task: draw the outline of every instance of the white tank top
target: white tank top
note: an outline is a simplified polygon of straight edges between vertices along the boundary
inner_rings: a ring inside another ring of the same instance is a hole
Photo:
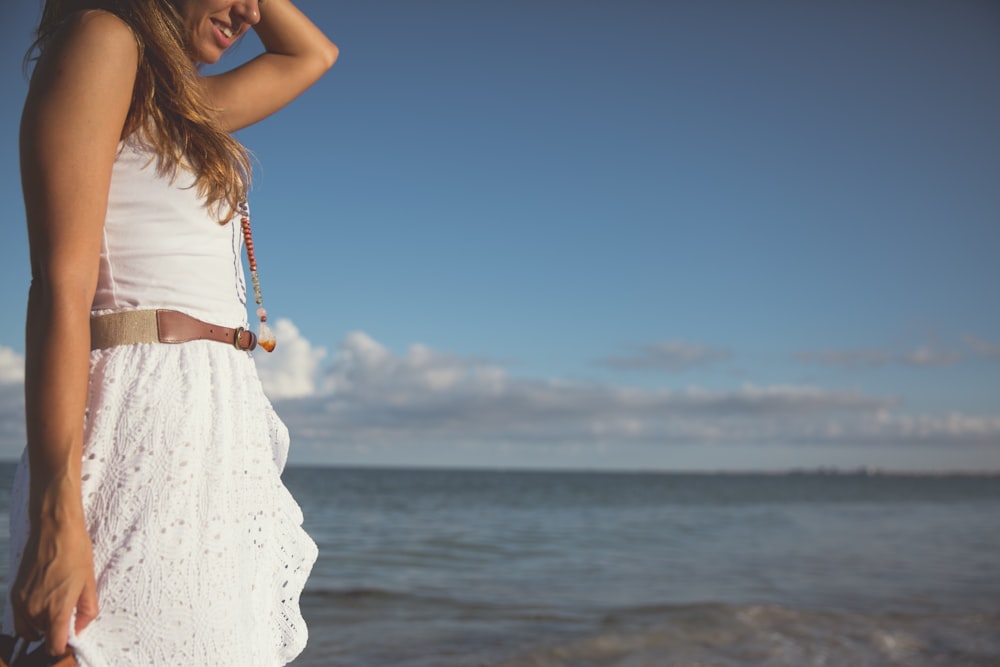
[[[158,175],[154,156],[136,141],[127,139],[121,146],[113,168],[100,257],[100,274],[92,308],[94,312],[163,308],[179,310],[208,322],[225,326],[246,326],[246,291],[242,260],[242,235],[236,217],[221,225],[193,186],[194,178],[190,171],[179,169],[175,179]]]

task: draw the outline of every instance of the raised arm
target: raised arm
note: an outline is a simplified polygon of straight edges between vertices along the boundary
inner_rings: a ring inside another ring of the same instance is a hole
[[[44,633],[50,653],[65,652],[71,614],[76,608],[78,632],[98,613],[91,547],[84,522],[81,494],[81,468],[84,412],[87,398],[90,353],[89,312],[96,287],[101,237],[114,159],[131,98],[138,58],[137,44],[126,24],[106,12],[90,11],[75,15],[53,38],[36,66],[24,109],[21,128],[21,171],[30,246],[32,277],[27,312],[25,387],[28,452],[30,464],[30,537],[10,594],[17,634],[34,638]]]
[[[265,48],[265,53],[228,72],[203,78],[210,104],[220,110],[223,126],[230,131],[237,131],[274,113],[292,101],[322,76],[335,62],[339,52],[336,46],[300,11],[288,0],[267,0],[255,9],[256,0],[248,0],[240,15],[230,14],[233,22],[230,27],[241,21],[252,25]]]

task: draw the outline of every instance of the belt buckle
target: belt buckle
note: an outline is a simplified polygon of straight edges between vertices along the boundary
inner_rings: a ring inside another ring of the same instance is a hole
[[[232,344],[237,350],[244,351],[253,351],[257,345],[257,335],[242,326],[235,328]],[[250,335],[250,343],[246,346],[242,346],[240,339],[244,332],[249,333]]]
[[[245,329],[241,326],[235,329],[232,343],[234,347],[238,350],[242,350],[240,343],[240,338]]]

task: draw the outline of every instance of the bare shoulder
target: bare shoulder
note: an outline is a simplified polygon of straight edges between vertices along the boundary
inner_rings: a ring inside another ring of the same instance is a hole
[[[63,71],[67,69],[78,70],[82,69],[109,74],[116,71],[134,76],[139,59],[139,47],[131,28],[119,17],[105,10],[91,9],[77,12],[68,17],[54,34],[39,60],[33,77],[58,74],[53,69]]]
[[[138,48],[135,37],[130,26],[118,16],[110,12],[99,9],[87,9],[76,12],[68,17],[63,26],[63,32],[78,38],[91,37],[106,41],[109,47],[126,48],[134,48],[137,54]]]
[[[76,13],[67,18],[49,38],[35,66],[22,114],[21,133],[22,145],[33,155],[45,155],[45,147],[51,148],[53,156],[64,155],[71,145],[87,146],[88,151],[98,150],[113,156],[130,107],[137,74],[139,46],[128,24],[106,11],[90,10]]]

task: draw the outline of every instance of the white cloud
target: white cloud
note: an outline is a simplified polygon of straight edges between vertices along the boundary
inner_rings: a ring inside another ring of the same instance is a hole
[[[23,392],[24,362],[22,357],[8,347],[0,346],[0,453],[9,457],[18,456],[24,444],[24,407]]]
[[[971,334],[966,334],[963,338],[963,342],[974,350],[980,356],[987,359],[992,359],[996,360],[1000,359],[1000,343],[988,341]]]
[[[277,345],[272,353],[268,353],[261,349],[255,354],[255,361],[260,379],[266,394],[273,400],[306,396],[316,394],[319,375],[320,363],[326,355],[326,349],[315,347],[302,335],[292,322],[286,319],[278,319],[274,324],[274,331],[277,341]]]
[[[923,346],[900,355],[898,360],[905,365],[919,367],[931,367],[950,366],[959,363],[962,359],[961,353],[939,347]]]
[[[728,350],[708,347],[700,344],[692,344],[681,341],[664,341],[638,346],[636,354],[629,356],[615,356],[604,359],[600,363],[612,368],[624,370],[656,370],[670,372],[682,372],[695,367],[729,359],[731,355]]]
[[[19,383],[23,382],[24,376],[24,362],[23,358],[10,348],[0,345],[0,385]]]

